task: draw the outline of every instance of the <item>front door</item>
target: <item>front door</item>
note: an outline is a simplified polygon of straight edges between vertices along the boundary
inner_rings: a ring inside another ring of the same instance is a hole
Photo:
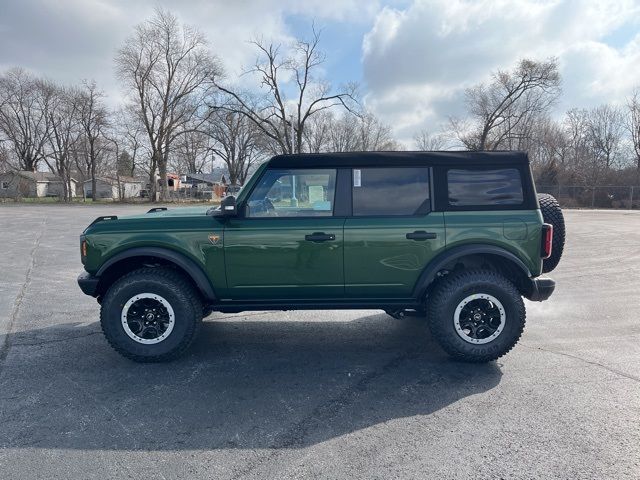
[[[399,167],[365,167],[353,170],[352,189],[353,215],[346,220],[344,229],[345,245],[345,295],[350,298],[367,298],[386,299],[409,298],[421,273],[433,257],[445,249],[445,230],[443,212],[431,212],[430,171],[428,167]]]
[[[344,297],[343,230],[344,218],[334,217],[337,169],[322,168],[317,169],[267,169],[251,193],[239,216],[228,220],[224,233],[225,260],[228,290],[226,296],[231,300],[252,299],[293,300],[339,298]]]

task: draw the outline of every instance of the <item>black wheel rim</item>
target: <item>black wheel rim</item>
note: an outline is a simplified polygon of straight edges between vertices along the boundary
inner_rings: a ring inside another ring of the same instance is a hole
[[[139,343],[148,344],[158,343],[163,340],[171,333],[174,323],[174,313],[169,303],[162,297],[156,294],[142,293],[131,298],[124,306],[121,317],[123,327],[128,336]]]
[[[498,337],[504,328],[506,317],[504,308],[500,302],[493,296],[486,294],[475,294],[467,297],[459,303],[454,315],[454,325],[460,337],[469,343],[480,344],[488,343]]]

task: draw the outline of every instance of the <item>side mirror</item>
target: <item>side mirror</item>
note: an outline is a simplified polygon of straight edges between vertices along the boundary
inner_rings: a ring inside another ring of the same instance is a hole
[[[236,200],[235,196],[228,196],[223,198],[221,202],[221,211],[223,216],[236,216],[237,214]]]

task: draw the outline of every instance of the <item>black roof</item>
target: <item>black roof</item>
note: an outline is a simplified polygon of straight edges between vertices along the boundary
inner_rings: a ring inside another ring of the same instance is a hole
[[[445,151],[432,152],[420,151],[390,151],[388,152],[359,152],[303,154],[279,155],[272,157],[269,161],[269,166],[278,168],[313,167],[329,167],[374,166],[399,165],[454,165],[458,164],[471,165],[500,165],[529,164],[527,152],[513,151]]]

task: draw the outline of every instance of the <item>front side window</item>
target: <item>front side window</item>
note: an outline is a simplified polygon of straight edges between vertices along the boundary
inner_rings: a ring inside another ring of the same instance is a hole
[[[336,169],[268,169],[253,191],[247,203],[246,212],[246,217],[324,217],[333,215],[336,178]]]
[[[518,169],[451,169],[447,171],[448,191],[448,204],[455,207],[476,206],[521,205],[524,200],[521,177]]]
[[[429,212],[430,208],[429,181],[429,169],[425,167],[405,167],[377,168],[371,168],[353,169],[353,216],[407,216],[425,214]]]

